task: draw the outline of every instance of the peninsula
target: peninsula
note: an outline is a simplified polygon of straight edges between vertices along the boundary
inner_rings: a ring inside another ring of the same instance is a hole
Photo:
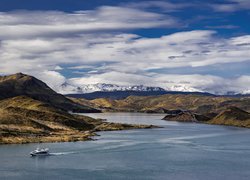
[[[90,107],[78,104],[60,94],[57,93],[51,89],[44,83],[34,77],[20,73],[12,75],[0,77],[0,144],[24,143],[39,142],[53,142],[72,141],[89,140],[92,136],[96,135],[95,132],[100,131],[122,130],[138,128],[152,128],[156,126],[148,125],[138,125],[114,123],[107,122],[101,119],[95,119],[85,116],[73,114],[68,112],[76,112],[89,113],[87,112],[97,113],[102,111]]]

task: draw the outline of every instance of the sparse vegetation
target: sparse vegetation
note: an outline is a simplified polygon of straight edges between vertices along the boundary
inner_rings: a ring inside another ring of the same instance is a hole
[[[143,97],[131,96],[125,99],[120,100],[102,99],[87,100],[85,99],[76,99],[72,98],[72,100],[81,104],[86,105],[106,111],[144,112],[149,113],[159,113],[168,114],[164,119],[168,120],[186,122],[196,122],[213,124],[230,125],[244,127],[250,127],[248,111],[250,111],[250,97],[229,97],[215,96],[195,95],[187,94],[189,95],[179,94],[166,94],[168,95],[151,96],[147,96]],[[169,112],[179,111],[182,110],[186,112],[178,114],[169,115]]]
[[[230,107],[220,113],[215,117],[211,120],[207,122],[210,124],[215,124],[222,125],[220,124],[234,126],[245,127],[250,128],[250,113],[247,112],[240,109],[236,107]]]
[[[151,126],[137,125],[131,125],[115,123],[108,123],[101,119],[97,120],[90,117],[71,114],[64,110],[66,107],[70,106],[69,110],[75,109],[77,111],[86,110],[92,112],[99,112],[94,109],[87,106],[80,105],[60,95],[53,91],[41,81],[29,76],[20,74],[10,76],[0,77],[0,144],[13,143],[47,142],[72,141],[87,140],[91,139],[91,136],[95,135],[94,131],[113,130],[119,130],[137,128],[151,128]]]
[[[176,94],[178,95],[166,94],[168,95],[150,96],[131,96],[125,99],[119,100],[103,99],[105,98],[90,100],[82,99],[78,99],[70,98],[74,101],[80,104],[97,108],[101,109],[105,111],[124,111],[128,112],[132,111],[139,112],[161,112],[165,113],[164,110],[180,109],[194,111],[198,113],[209,113],[216,112],[216,113],[220,112],[228,107],[233,106],[240,108],[246,111],[250,111],[250,98],[248,97],[243,98],[231,97],[212,96],[198,95],[190,95]]]

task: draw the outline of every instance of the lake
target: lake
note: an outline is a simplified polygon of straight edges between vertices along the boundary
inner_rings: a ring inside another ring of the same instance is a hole
[[[9,145],[0,145],[0,179],[3,180],[19,179],[30,180],[58,179],[62,180],[103,179],[128,179],[145,180],[149,179],[170,180],[245,180],[250,180],[250,129],[190,123],[167,122],[160,119],[165,115],[159,114],[125,113],[104,113],[100,114],[86,114],[97,118],[103,118],[113,122],[134,123],[159,125],[164,128],[106,132],[99,132],[99,136],[94,137],[97,141],[60,143],[50,143],[40,144],[41,147],[48,147],[53,154],[47,157],[33,158],[29,156],[29,152],[36,148],[39,144]]]

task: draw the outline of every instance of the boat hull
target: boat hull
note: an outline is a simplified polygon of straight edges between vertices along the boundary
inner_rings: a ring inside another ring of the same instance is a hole
[[[43,154],[34,154],[33,153],[29,154],[33,157],[36,156],[49,156],[50,154],[49,153]]]

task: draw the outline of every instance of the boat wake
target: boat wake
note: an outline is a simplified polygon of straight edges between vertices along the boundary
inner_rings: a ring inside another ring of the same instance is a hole
[[[48,155],[53,156],[58,156],[62,155],[75,154],[80,153],[78,152],[57,152],[55,153],[51,153]]]

